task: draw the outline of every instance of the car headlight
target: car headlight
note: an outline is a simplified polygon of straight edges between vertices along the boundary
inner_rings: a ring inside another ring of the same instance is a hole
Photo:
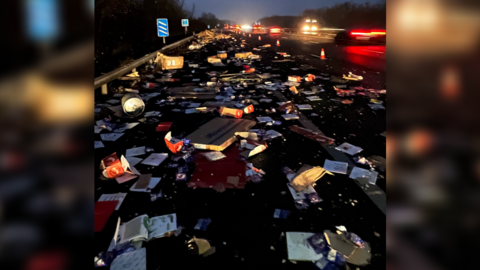
[[[317,30],[317,27],[314,26],[310,29],[313,30],[315,30],[313,31]]]
[[[308,26],[304,26],[304,28],[302,29],[306,30],[310,30],[310,27]]]

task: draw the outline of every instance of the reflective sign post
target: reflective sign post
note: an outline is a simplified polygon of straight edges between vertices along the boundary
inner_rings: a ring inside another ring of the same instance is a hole
[[[182,27],[185,27],[185,34],[187,34],[189,24],[189,20],[187,19],[182,19],[182,21],[181,19]]]
[[[158,37],[163,37],[163,41],[164,45],[166,43],[165,38],[169,36],[168,21],[168,19],[157,19],[157,29]]]

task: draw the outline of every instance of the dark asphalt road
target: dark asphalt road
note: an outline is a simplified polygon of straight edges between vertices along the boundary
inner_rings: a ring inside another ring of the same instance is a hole
[[[283,134],[283,138],[277,138],[269,142],[268,149],[248,160],[266,172],[263,183],[247,183],[245,190],[228,190],[220,194],[212,189],[188,189],[185,183],[175,181],[175,169],[166,168],[167,161],[157,167],[139,165],[135,167],[143,174],[152,173],[154,177],[163,177],[156,190],[162,189],[164,198],[152,203],[148,194],[129,192],[119,211],[114,213],[103,232],[95,234],[94,256],[107,248],[115,229],[116,220],[119,215],[123,221],[128,221],[139,215],[146,214],[153,216],[171,213],[177,213],[178,223],[186,229],[179,237],[164,238],[142,244],[147,248],[147,269],[313,269],[317,268],[310,262],[289,262],[287,254],[285,232],[290,231],[320,232],[326,229],[335,230],[334,226],[343,225],[366,241],[371,243],[373,256],[371,264],[360,269],[385,269],[386,258],[385,245],[386,234],[385,217],[360,187],[345,175],[325,176],[317,182],[316,190],[323,201],[304,210],[296,210],[292,197],[287,188],[287,180],[280,170],[286,165],[295,171],[305,164],[322,166],[325,159],[333,159],[319,144],[289,130],[289,125],[302,125],[296,120],[286,121],[278,113],[267,116],[282,121],[282,125],[269,127]],[[335,138],[338,144],[346,141],[364,148],[365,154],[376,154],[384,157],[385,139],[375,135],[385,130],[385,112],[371,113],[366,97],[354,97],[352,105],[338,104],[328,99],[335,96],[330,83],[323,88],[327,91],[319,94],[323,101],[311,103],[319,117],[309,117],[326,135]],[[297,67],[306,62],[319,68],[316,73],[324,72],[333,74],[346,68],[356,68],[360,76],[364,70],[372,77],[368,80],[382,82],[382,75],[364,67],[331,59],[323,63],[314,58],[298,59],[296,63],[286,64],[274,64],[269,62],[277,51],[286,51],[293,56],[298,55],[298,41],[282,41],[282,47],[274,47],[258,54],[262,55],[262,61],[255,64],[256,69],[262,71],[269,65],[277,69],[268,72],[281,74],[280,81],[286,81],[289,74],[305,74],[309,72],[300,70],[293,72],[288,68]],[[142,124],[130,130],[115,142],[104,142],[105,148],[95,149],[95,161],[98,165],[101,159],[114,152],[122,156],[128,148],[143,146],[155,148],[155,153],[170,153],[163,140],[166,132],[158,133],[154,131],[157,124]],[[191,132],[213,117],[214,113],[188,115],[171,111],[180,105],[158,106],[154,101],[166,98],[166,94],[158,88],[152,91],[162,93],[147,103],[146,111],[161,111],[163,115],[159,122],[170,121],[174,123],[171,129],[174,136]],[[206,258],[200,258],[189,254],[183,243],[194,235],[209,239],[216,248],[216,254]],[[96,168],[96,200],[104,193],[128,192],[134,180],[119,185],[115,180],[103,181],[98,179],[102,171]],[[193,52],[185,54],[185,59],[201,63],[209,56],[227,48],[219,41],[216,46],[207,45],[208,52]],[[197,70],[193,77],[182,77],[192,72],[187,66],[172,76],[180,78],[182,82],[164,83],[163,86],[173,87],[190,82],[192,78],[198,78],[202,81],[207,81],[209,76]],[[256,116],[266,116],[265,110],[277,106],[278,99],[267,91],[257,90],[257,94],[264,94],[273,100],[271,104],[261,103],[255,107],[255,112],[242,118],[255,120]],[[198,218],[211,218],[212,222],[206,232],[193,231]],[[273,213],[276,208],[290,210],[291,214],[287,220],[273,219]],[[204,63],[208,71],[213,70],[235,72],[242,69],[231,65],[225,68],[213,67]],[[304,96],[291,96],[286,90],[283,94],[299,103],[304,103]],[[96,103],[102,103],[113,97],[96,94]],[[127,83],[116,80],[110,85],[111,89]],[[245,51],[249,50],[258,43],[252,39]],[[385,186],[385,178],[378,178],[377,184]],[[236,93],[245,95],[255,86]],[[308,55],[307,49],[314,46],[308,45],[301,54]],[[254,128],[266,128],[264,124],[257,124]],[[349,200],[358,200],[354,207]],[[96,134],[94,140],[100,140],[100,136]],[[292,42],[292,47],[287,47],[288,42]],[[306,84],[299,88],[310,87]]]

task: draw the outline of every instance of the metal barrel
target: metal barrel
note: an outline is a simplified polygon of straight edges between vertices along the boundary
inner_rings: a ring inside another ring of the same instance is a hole
[[[122,99],[122,103],[123,111],[129,116],[134,117],[138,116],[143,113],[145,109],[145,105],[142,99],[138,94],[134,93],[129,93],[125,95],[124,95]]]

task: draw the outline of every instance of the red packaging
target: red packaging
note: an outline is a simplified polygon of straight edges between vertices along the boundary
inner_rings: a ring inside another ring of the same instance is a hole
[[[174,122],[163,122],[159,124],[156,128],[156,132],[163,132],[168,131],[171,127],[173,123]]]
[[[123,175],[124,174],[124,170],[122,164],[120,160],[115,152],[101,160],[101,168],[104,169],[103,175],[108,178],[115,178]]]
[[[178,153],[182,147],[183,146],[183,142],[184,141],[180,140],[179,141],[173,138],[172,139],[171,132],[170,132],[165,136],[164,140],[165,138],[166,145],[172,153]]]
[[[244,107],[244,112],[245,114],[249,114],[253,112],[254,112],[254,108],[252,104],[250,105],[245,108]]]

